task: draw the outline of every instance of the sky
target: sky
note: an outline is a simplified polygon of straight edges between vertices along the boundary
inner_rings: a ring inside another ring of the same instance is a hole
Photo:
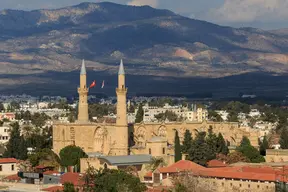
[[[155,8],[164,9],[168,9],[174,12],[191,18],[203,20],[222,25],[237,27],[253,27],[265,29],[269,29],[288,28],[288,0],[109,0],[112,2],[123,4],[139,6],[144,5],[149,5]],[[44,9],[57,8],[74,5],[84,2],[100,2],[100,0],[0,0],[0,9],[18,9],[23,10]]]

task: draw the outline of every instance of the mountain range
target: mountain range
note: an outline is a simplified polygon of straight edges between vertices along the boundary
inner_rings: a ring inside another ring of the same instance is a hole
[[[162,78],[222,78],[230,76],[252,73],[267,73],[275,75],[285,75],[288,71],[288,30],[284,29],[268,31],[252,28],[235,28],[213,24],[208,22],[192,19],[178,15],[168,10],[161,10],[146,6],[130,6],[104,2],[100,3],[84,3],[74,6],[50,10],[35,10],[31,11],[11,10],[0,10],[0,85],[2,90],[19,85],[41,84],[70,85],[69,81],[74,82],[68,74],[79,69],[82,59],[86,60],[88,70],[98,74],[115,75],[117,71],[119,60],[124,59],[126,73],[135,77],[140,76],[147,78],[152,77],[157,80]],[[63,78],[59,73],[67,74],[67,78]],[[47,74],[59,74],[53,76]]]

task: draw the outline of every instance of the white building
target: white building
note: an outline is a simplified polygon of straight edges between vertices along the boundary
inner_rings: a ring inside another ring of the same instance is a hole
[[[174,106],[172,106],[167,103],[162,107],[152,106],[150,106],[147,104],[143,106],[144,115],[143,117],[143,121],[146,122],[158,122],[158,120],[154,116],[163,113],[167,112],[165,111],[170,111],[174,113],[179,117],[181,117],[185,119],[183,120],[190,121],[196,121],[201,122],[208,119],[208,111],[205,109],[201,108],[197,108],[196,105],[192,105],[192,109],[194,110],[189,110],[189,108],[188,107],[184,107],[180,105]],[[135,109],[135,114],[137,114],[137,110],[139,109]]]
[[[10,138],[10,132],[9,134],[10,127],[6,126],[2,126],[1,128],[0,126],[0,144],[4,144],[8,142]]]
[[[223,110],[219,110],[215,111],[215,112],[220,115],[223,120],[226,121],[228,120],[228,117],[229,113],[227,111]]]

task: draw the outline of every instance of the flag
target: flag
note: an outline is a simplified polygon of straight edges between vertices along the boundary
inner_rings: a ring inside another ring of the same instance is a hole
[[[104,88],[104,81],[103,79],[101,88]]]
[[[92,88],[96,86],[96,81],[94,80],[89,87],[90,88]]]

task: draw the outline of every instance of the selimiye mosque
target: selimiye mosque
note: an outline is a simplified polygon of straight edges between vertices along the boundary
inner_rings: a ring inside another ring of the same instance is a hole
[[[83,172],[90,166],[97,168],[103,167],[122,168],[129,166],[135,166],[140,171],[144,167],[141,165],[149,163],[152,157],[163,157],[168,165],[174,163],[174,142],[175,130],[179,132],[180,141],[182,141],[186,130],[190,130],[193,136],[200,131],[207,131],[211,126],[216,134],[221,132],[224,138],[231,146],[238,146],[243,136],[247,136],[250,140],[252,145],[258,146],[258,142],[259,132],[251,130],[247,131],[246,129],[240,127],[238,123],[222,122],[211,122],[207,121],[199,122],[188,122],[184,120],[183,122],[143,123],[139,123],[132,125],[128,125],[127,118],[127,101],[126,97],[128,89],[125,84],[125,72],[123,62],[121,59],[118,74],[118,86],[116,87],[117,103],[117,114],[116,123],[106,123],[108,122],[97,123],[89,121],[88,108],[88,95],[89,89],[86,82],[87,74],[84,60],[83,59],[80,74],[80,85],[77,90],[79,95],[78,110],[78,119],[72,123],[54,122],[53,129],[53,150],[58,155],[61,149],[69,145],[75,145],[80,147],[88,154],[88,158],[81,159],[81,172]],[[128,142],[131,137],[134,142]]]

